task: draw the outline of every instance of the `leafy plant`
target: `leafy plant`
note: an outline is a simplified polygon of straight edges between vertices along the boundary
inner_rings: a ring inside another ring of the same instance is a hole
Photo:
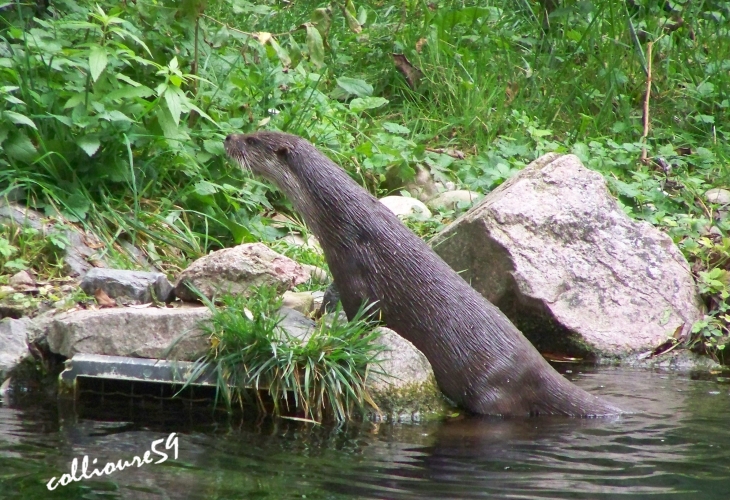
[[[266,411],[266,405],[260,394],[263,390],[271,396],[274,414],[279,415],[285,412],[299,411],[306,417],[319,421],[325,418],[344,420],[350,418],[356,409],[362,409],[367,405],[375,406],[366,389],[368,372],[382,348],[374,343],[378,335],[364,307],[351,321],[342,320],[338,310],[330,324],[320,324],[307,339],[294,338],[281,327],[282,318],[278,312],[281,302],[274,288],[262,286],[254,290],[250,298],[228,296],[221,298],[222,308],[207,300],[207,306],[214,312],[210,324],[203,327],[211,338],[212,349],[199,363],[199,369],[192,374],[191,381],[208,366],[213,366],[217,378],[218,394],[230,410],[232,403],[243,404],[247,391],[254,390],[260,410]]]
[[[61,266],[64,248],[70,243],[57,226],[55,232],[44,235],[37,229],[9,224],[0,227],[0,274],[13,274],[21,270],[31,269],[44,277],[54,277],[61,274]]]

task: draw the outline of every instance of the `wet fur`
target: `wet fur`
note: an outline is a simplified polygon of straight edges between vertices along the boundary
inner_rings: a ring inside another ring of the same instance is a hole
[[[619,409],[577,387],[556,372],[501,312],[472,288],[387,208],[350,178],[347,173],[321,153],[309,142],[294,135],[272,132],[229,135],[225,143],[227,153],[244,167],[274,183],[289,198],[320,242],[346,312],[351,318],[363,302],[377,302],[385,324],[415,345],[430,361],[440,388],[454,402],[474,413],[496,415],[526,415],[555,414],[571,416],[600,416],[620,413]]]

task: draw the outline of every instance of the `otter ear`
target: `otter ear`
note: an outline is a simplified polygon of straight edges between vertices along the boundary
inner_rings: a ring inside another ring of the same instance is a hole
[[[289,150],[287,146],[280,146],[275,152],[277,156],[282,157],[287,157],[289,153]]]

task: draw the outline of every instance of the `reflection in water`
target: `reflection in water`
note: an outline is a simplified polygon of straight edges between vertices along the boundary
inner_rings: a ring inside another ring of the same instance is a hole
[[[142,454],[152,441],[176,432],[180,434],[179,460],[135,468],[56,489],[53,498],[303,498],[516,498],[654,499],[679,498],[726,499],[730,497],[730,386],[664,374],[606,369],[577,377],[575,382],[592,392],[605,395],[621,406],[638,412],[612,419],[576,419],[554,418],[514,419],[464,418],[419,425],[349,425],[338,428],[308,425],[285,420],[229,421],[205,412],[166,411],[144,407],[142,411],[103,405],[60,411],[55,402],[43,401],[32,405],[0,406],[0,498],[47,498],[46,480],[69,471],[71,460],[87,455],[102,464]]]

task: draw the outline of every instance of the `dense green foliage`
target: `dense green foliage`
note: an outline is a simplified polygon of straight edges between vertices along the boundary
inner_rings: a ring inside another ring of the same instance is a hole
[[[377,366],[376,358],[383,348],[374,342],[378,336],[363,310],[350,321],[343,320],[338,310],[328,324],[322,323],[304,340],[290,336],[280,325],[283,319],[279,312],[281,302],[274,287],[259,287],[249,298],[226,296],[221,299],[223,308],[206,301],[213,312],[211,323],[203,327],[210,336],[212,348],[192,375],[192,381],[208,366],[214,366],[219,396],[229,409],[233,403],[243,403],[246,396],[253,392],[261,409],[266,413],[267,405],[261,397],[261,390],[271,395],[271,406],[274,414],[300,412],[304,417],[320,421],[324,418],[343,420],[350,418],[354,410],[362,410],[367,406],[375,406],[366,389],[367,372]]]
[[[224,160],[221,139],[231,131],[248,131],[263,127],[284,130],[312,139],[373,193],[381,191],[388,168],[407,180],[421,164],[439,180],[452,182],[488,192],[534,158],[547,151],[574,152],[590,167],[602,172],[627,212],[668,231],[689,259],[711,312],[696,328],[692,344],[718,354],[729,340],[727,305],[730,219],[703,196],[708,187],[730,186],[728,109],[730,105],[730,2],[571,0],[552,2],[383,0],[324,2],[249,2],[244,0],[101,2],[56,0],[47,11],[36,12],[34,4],[12,2],[0,8],[0,193],[93,230],[111,252],[123,253],[119,240],[131,240],[171,272],[211,249],[244,241],[272,241],[283,233],[269,218],[274,210],[287,210],[287,202],[270,188],[244,175]],[[404,53],[422,76],[412,87],[396,68],[391,53]],[[642,140],[647,74],[652,78],[648,136]],[[465,158],[433,151],[437,147],[464,151]]]

